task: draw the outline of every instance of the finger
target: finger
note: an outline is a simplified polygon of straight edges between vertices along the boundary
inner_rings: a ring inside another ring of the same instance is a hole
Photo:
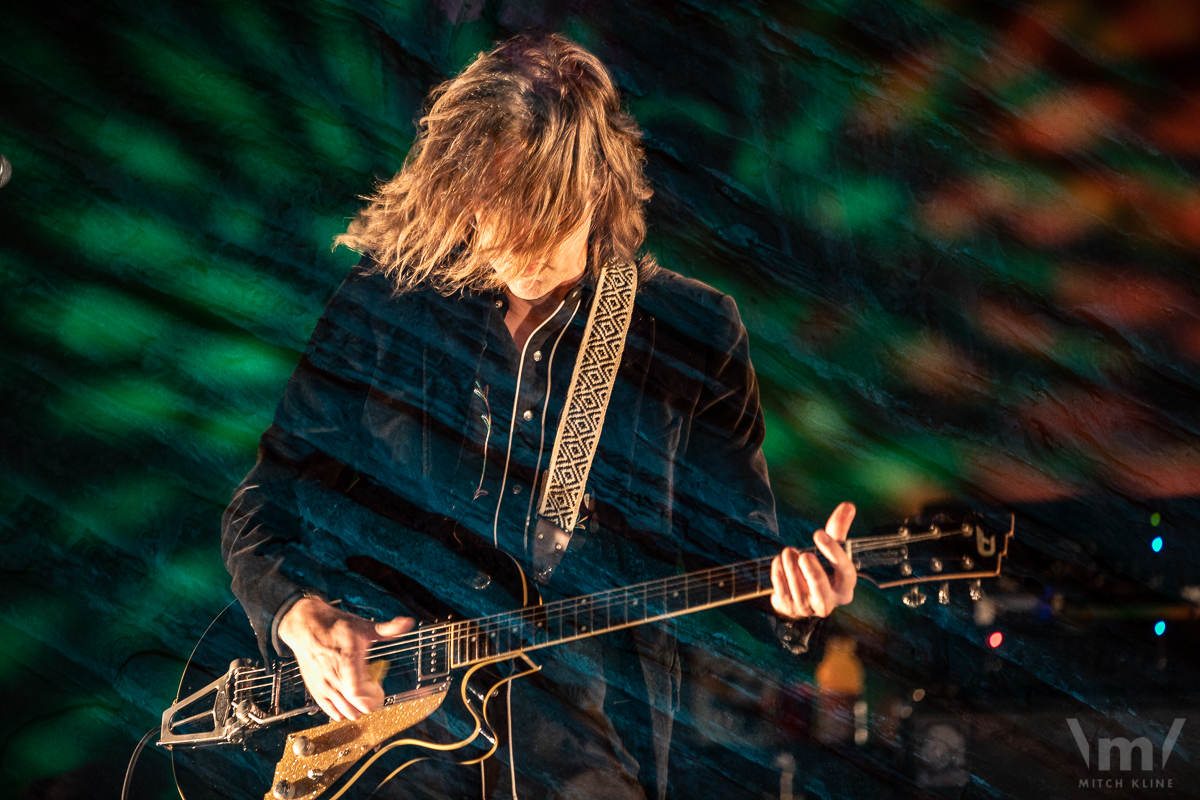
[[[852,560],[840,544],[826,533],[820,531],[815,534],[814,539],[819,549],[833,565],[835,570],[832,582],[838,604],[846,604],[852,599],[854,586],[857,579],[857,573]]]
[[[408,617],[398,616],[388,621],[373,623],[368,634],[371,641],[378,641],[399,636],[415,628],[415,619]]]
[[[312,694],[313,700],[322,711],[328,715],[331,721],[341,721],[343,718],[334,705],[325,694],[318,695]]]
[[[773,593],[771,599],[772,605],[776,612],[786,617],[792,618],[800,616],[797,609],[795,600],[792,596],[783,564],[783,558],[781,554],[772,560],[771,573]]]
[[[806,584],[808,602],[816,616],[825,617],[829,614],[833,606],[833,591],[823,569],[815,556],[810,553],[803,553],[799,560],[799,569],[803,574]]]
[[[325,691],[328,702],[334,706],[341,718],[356,720],[362,716],[363,712],[356,708],[343,694],[338,686],[327,681],[325,685]]]
[[[351,717],[357,719],[359,715],[373,711],[382,699],[382,689],[378,684],[371,680],[366,667],[366,647],[364,642],[356,642],[351,650],[342,654],[338,661],[336,671],[339,679],[335,684],[335,688],[339,690],[342,698],[359,713]]]
[[[332,721],[339,721],[343,717],[329,698],[329,692],[325,689],[327,682],[323,679],[313,679],[306,675],[303,668],[301,674],[310,695],[319,708],[329,716]]]
[[[833,511],[824,529],[836,540],[840,542],[845,540],[852,522],[856,514],[856,508],[852,503],[842,502]]]
[[[808,584],[800,569],[800,552],[793,548],[787,548],[782,555],[783,568],[786,576],[790,595],[793,600],[798,616],[810,616],[812,612],[812,607]]]
[[[299,661],[301,677],[314,703],[334,721],[338,721],[341,717],[336,708],[330,701],[324,688],[326,683],[322,670],[313,662],[307,658]]]
[[[353,685],[346,687],[343,693],[344,697],[359,710],[365,713],[369,713],[377,709],[382,703],[384,695],[381,685],[371,679],[367,672],[364,664]]]
[[[814,535],[814,541],[818,549],[834,566],[839,577],[846,578],[856,574],[853,566],[853,562],[840,542],[825,531],[817,531]]]

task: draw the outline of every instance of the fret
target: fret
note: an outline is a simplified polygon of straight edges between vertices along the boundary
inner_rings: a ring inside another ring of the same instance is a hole
[[[613,627],[612,616],[613,592],[607,591],[600,595],[597,601],[600,604],[603,611],[603,630],[609,630]]]
[[[560,601],[560,640],[570,639],[575,633],[575,624],[573,611],[573,607],[567,605],[572,601]]]
[[[687,610],[688,606],[686,589],[687,583],[686,579],[673,578],[663,584],[665,614],[677,614]]]
[[[497,623],[493,621],[485,626],[487,639],[486,644],[489,656],[501,652],[500,639],[500,632]]]
[[[629,588],[614,590],[613,597],[613,612],[611,616],[612,625],[629,625]]]
[[[646,619],[657,617],[663,613],[662,593],[659,587],[656,583],[651,582],[645,585]]]
[[[710,599],[710,604],[725,602],[733,598],[732,572],[729,568],[722,567],[713,570],[709,579]]]
[[[558,601],[534,608],[517,610],[460,623],[452,623],[418,633],[421,654],[416,657],[418,675],[426,676],[450,666],[455,667],[521,651],[645,622],[652,619],[671,617],[708,607],[718,606],[771,592],[771,556],[760,559],[719,567]],[[859,547],[862,551],[883,547],[872,542],[873,547]]]
[[[755,575],[756,570],[754,562],[748,562],[740,565],[736,565],[733,569],[735,585],[734,597],[748,597],[753,595],[757,589],[757,581]]]
[[[522,621],[520,616],[520,612],[511,612],[504,621],[506,631],[508,647],[506,652],[514,652],[521,649],[523,640],[522,631]]]

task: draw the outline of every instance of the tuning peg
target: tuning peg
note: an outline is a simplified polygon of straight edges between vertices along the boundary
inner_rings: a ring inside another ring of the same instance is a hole
[[[983,593],[980,579],[974,579],[969,585],[969,595],[971,600],[978,601],[983,598]]]
[[[913,586],[910,590],[903,595],[902,599],[905,604],[911,608],[914,608],[922,605],[926,602],[927,597],[917,586]]]
[[[298,736],[291,741],[291,749],[296,756],[305,757],[312,755],[315,751],[315,746],[310,738],[303,736]]]
[[[296,789],[294,785],[288,781],[281,779],[274,784],[272,790],[272,795],[279,800],[293,800],[296,796]]]
[[[939,587],[937,595],[938,603],[942,605],[946,605],[950,603],[949,590],[949,582],[943,582]]]

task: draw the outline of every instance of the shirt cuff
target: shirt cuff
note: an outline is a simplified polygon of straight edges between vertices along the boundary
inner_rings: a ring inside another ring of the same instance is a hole
[[[772,616],[776,636],[783,648],[796,655],[804,654],[808,651],[810,637],[820,622],[820,617],[809,617],[792,620]]]
[[[291,650],[279,638],[278,631],[280,623],[286,614],[297,602],[307,597],[314,597],[328,602],[328,597],[321,591],[311,588],[305,588],[291,594],[280,606],[273,616],[270,631],[270,641],[276,653],[281,657],[288,657],[292,655]]]

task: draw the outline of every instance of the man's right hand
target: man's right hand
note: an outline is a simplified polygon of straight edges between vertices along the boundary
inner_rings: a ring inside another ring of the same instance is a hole
[[[378,708],[384,699],[382,687],[368,677],[366,666],[366,652],[370,643],[396,637],[414,628],[415,620],[407,617],[397,617],[389,621],[377,623],[340,610],[316,597],[305,597],[291,607],[279,623],[278,637],[294,651],[305,685],[317,704],[332,720],[355,719]]]

